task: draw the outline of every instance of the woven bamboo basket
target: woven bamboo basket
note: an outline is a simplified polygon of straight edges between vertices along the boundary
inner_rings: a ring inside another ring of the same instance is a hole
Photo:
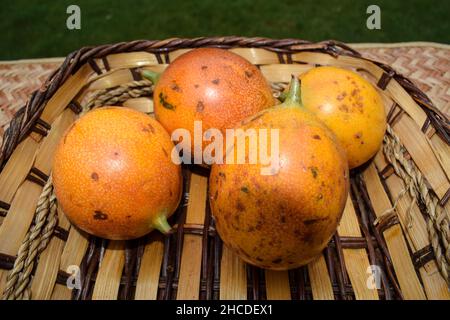
[[[276,40],[260,38],[225,37],[221,38],[173,39],[162,41],[139,41],[84,48],[70,54],[39,90],[33,93],[25,106],[16,114],[4,136],[0,157],[0,291],[4,299],[338,299],[450,299],[449,282],[450,241],[448,200],[450,196],[449,120],[413,83],[384,64],[366,59],[347,45],[334,41],[315,43],[293,39]],[[280,272],[264,270],[245,264],[223,245],[214,228],[207,197],[208,169],[192,166],[184,166],[184,198],[170,222],[174,227],[171,235],[165,236],[155,232],[134,241],[109,241],[90,236],[72,227],[56,203],[51,182],[51,163],[56,144],[64,132],[80,114],[104,105],[122,105],[152,114],[152,83],[141,78],[141,70],[161,71],[179,55],[189,49],[209,46],[226,48],[244,57],[257,66],[271,83],[275,97],[285,88],[292,74],[300,74],[319,65],[332,65],[356,70],[376,86],[384,99],[389,124],[382,149],[370,163],[351,172],[351,190],[340,226],[328,246],[316,260],[302,268]]]

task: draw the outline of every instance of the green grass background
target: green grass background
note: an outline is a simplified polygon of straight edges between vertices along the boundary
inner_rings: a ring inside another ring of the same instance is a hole
[[[7,0],[1,0],[0,39],[0,60],[43,57],[64,56],[70,52],[86,45],[94,45],[139,39],[162,39],[170,37],[187,37],[229,35],[260,36],[275,38],[293,37],[316,41],[328,39],[335,39],[347,42],[377,42],[430,41],[450,43],[450,0],[413,0],[407,1],[385,0],[380,1],[368,0],[299,0],[277,1],[239,0],[231,1],[209,0],[198,1],[178,0],[140,0],[130,1],[108,0]],[[381,6],[381,30],[367,30],[366,25],[366,7],[372,3]],[[67,30],[66,25],[66,8],[71,4],[78,4],[81,9],[81,30]]]

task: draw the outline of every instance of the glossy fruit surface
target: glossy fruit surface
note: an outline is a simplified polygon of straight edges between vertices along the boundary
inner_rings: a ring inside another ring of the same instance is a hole
[[[89,112],[78,120],[70,127],[61,140],[55,153],[53,167],[53,182],[58,202],[69,220],[81,229],[97,236],[110,239],[130,239],[142,236],[156,228],[166,233],[170,228],[165,219],[177,208],[181,194],[182,179],[180,166],[172,163],[171,156],[173,145],[168,134],[157,121],[143,113],[131,109],[119,107],[104,107]]]
[[[298,105],[298,99],[289,98],[281,105],[265,110],[245,121],[240,128],[246,130],[250,128],[257,129],[279,129],[279,166],[275,166],[270,175],[261,175],[261,168],[267,166],[260,163],[252,164],[214,164],[211,169],[209,194],[212,213],[215,219],[217,231],[224,242],[245,261],[259,267],[280,270],[294,268],[308,263],[322,251],[336,230],[346,202],[348,190],[348,167],[346,157],[334,134],[312,114],[306,111]],[[269,137],[269,144],[276,143]]]
[[[257,67],[238,55],[223,49],[209,48],[200,48],[188,52],[180,56],[173,61],[159,78],[154,91],[154,108],[156,118],[166,129],[170,133],[179,128],[186,128],[194,138],[194,120],[202,121],[202,128],[204,132],[211,127],[223,131],[227,128],[231,128],[240,121],[249,116],[274,105],[274,99],[269,85]]]
[[[301,76],[301,98],[303,105],[320,119],[335,133],[346,152],[350,168],[356,167],[364,163],[374,156],[381,146],[386,128],[386,120],[385,109],[381,97],[372,84],[353,71],[334,67],[318,67],[312,69]]]

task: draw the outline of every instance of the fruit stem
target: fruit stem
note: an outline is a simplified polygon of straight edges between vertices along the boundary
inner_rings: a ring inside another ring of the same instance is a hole
[[[289,85],[289,90],[286,95],[282,93],[280,96],[281,99],[285,97],[283,104],[285,106],[296,106],[301,107],[303,106],[301,102],[301,93],[300,82],[298,78],[294,75],[292,75],[291,78],[290,87]]]
[[[162,233],[166,235],[169,234],[172,228],[171,227],[168,223],[166,214],[166,210],[162,211],[164,212],[159,213],[155,219],[153,221],[153,227],[158,230]]]
[[[158,81],[160,77],[160,73],[155,72],[151,70],[142,70],[141,73],[141,75],[149,80],[150,80],[155,86]]]

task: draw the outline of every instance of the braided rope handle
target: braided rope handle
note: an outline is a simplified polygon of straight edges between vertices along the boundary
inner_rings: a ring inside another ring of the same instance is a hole
[[[450,244],[449,218],[447,213],[438,202],[439,199],[432,193],[427,185],[423,176],[412,161],[405,158],[404,153],[405,149],[400,140],[391,127],[388,125],[386,134],[384,140],[383,150],[387,160],[392,166],[396,174],[401,177],[405,184],[405,189],[409,191],[412,199],[417,202],[421,201],[424,205],[427,214],[426,219],[428,233],[431,244],[439,270],[450,288],[450,281],[449,277],[450,271],[449,267],[450,261]],[[409,215],[411,205],[408,211]]]
[[[50,240],[58,220],[56,198],[53,191],[52,179],[50,175],[39,198],[32,225],[21,245],[16,259],[13,268],[8,275],[5,289],[3,293],[3,299],[20,299],[25,298],[24,294],[28,297],[31,295],[26,290],[30,282],[31,275],[34,266],[40,253],[45,249]]]

